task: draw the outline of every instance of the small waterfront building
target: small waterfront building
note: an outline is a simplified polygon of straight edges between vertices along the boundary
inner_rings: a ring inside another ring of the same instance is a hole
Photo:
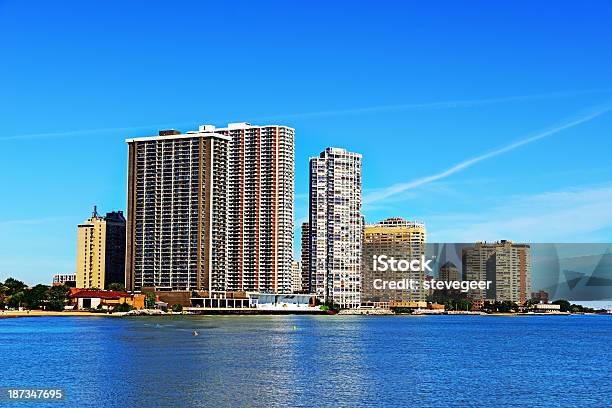
[[[314,296],[309,294],[290,294],[256,293],[249,293],[249,297],[251,305],[258,309],[269,310],[306,310],[309,308],[313,308],[315,304]]]
[[[109,309],[121,304],[126,303],[132,305],[133,301],[133,297],[126,292],[114,291],[88,290],[80,290],[74,292],[69,296],[75,308],[80,310],[85,309],[95,309],[99,307],[103,309]]]
[[[191,298],[192,307],[199,308],[226,309],[244,308],[270,310],[319,310],[315,305],[315,297],[311,294],[286,294],[272,293],[244,292],[200,292],[196,294],[198,295]]]
[[[532,311],[536,313],[559,313],[561,310],[561,306],[557,304],[549,304],[539,303],[541,304],[536,304],[532,307]]]

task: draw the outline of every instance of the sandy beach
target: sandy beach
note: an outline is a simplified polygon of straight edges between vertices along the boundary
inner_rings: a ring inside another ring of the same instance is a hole
[[[54,311],[32,310],[28,311],[26,310],[22,311],[12,310],[5,310],[0,312],[0,318],[30,317],[53,316],[107,316],[116,317],[122,315],[117,313],[113,314],[101,313],[97,313],[85,311]]]

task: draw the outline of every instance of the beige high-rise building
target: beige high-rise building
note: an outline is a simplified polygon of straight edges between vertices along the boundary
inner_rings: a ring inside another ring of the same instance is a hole
[[[111,283],[125,283],[125,234],[126,222],[122,211],[107,213],[105,217],[98,216],[96,206],[94,208],[92,216],[83,223],[78,225],[77,238],[76,287],[81,288],[90,288],[107,289]]]
[[[494,243],[477,243],[472,247],[463,249],[462,258],[464,280],[473,281],[492,281],[488,290],[472,290],[468,293],[473,299],[499,301],[509,301],[522,303],[529,299],[531,291],[531,253],[530,246],[526,244],[515,244],[510,241],[504,240]]]
[[[366,225],[364,232],[362,267],[362,303],[385,302],[399,302],[426,301],[426,294],[423,288],[426,273],[422,271],[402,271],[398,268],[394,271],[390,270],[384,271],[374,267],[374,258],[382,255],[399,260],[420,260],[425,253],[426,233],[425,224],[406,220],[399,218],[389,218],[376,224]],[[407,287],[400,289],[376,289],[374,282],[377,279],[388,281],[413,280],[416,284],[414,289]]]

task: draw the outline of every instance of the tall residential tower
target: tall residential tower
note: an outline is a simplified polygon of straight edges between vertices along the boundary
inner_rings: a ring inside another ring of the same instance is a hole
[[[247,123],[234,123],[225,128],[203,125],[198,130],[184,134],[174,131],[161,131],[159,136],[129,139],[128,238],[127,260],[128,288],[139,291],[144,287],[172,291],[198,290],[212,292],[239,291],[290,292],[293,230],[294,130],[283,126],[254,126]]]
[[[108,213],[103,217],[99,216],[95,206],[90,218],[78,225],[77,242],[76,287],[81,288],[92,288],[105,289],[112,283],[124,283],[125,277],[125,242],[126,222],[122,211]]]
[[[530,298],[531,288],[531,250],[528,244],[515,244],[510,241],[503,240],[495,243],[477,243],[472,247],[463,249],[462,258],[463,279],[471,281],[489,281],[493,282],[488,290],[472,290],[468,293],[475,299],[487,300],[508,301],[523,303]]]
[[[160,291],[185,291],[192,290],[221,291],[225,290],[227,262],[227,170],[229,137],[209,132],[195,132],[182,135],[176,131],[160,131],[158,136],[126,140],[129,146],[127,247],[126,256],[126,289],[139,291],[148,288]]]
[[[291,293],[291,270],[293,258],[293,211],[294,189],[294,129],[284,126],[273,125],[267,126],[257,126],[246,123],[231,123],[225,128],[206,127],[230,138],[228,172],[228,269],[227,290]]]
[[[310,282],[310,270],[309,266],[310,248],[310,230],[308,221],[301,224],[301,256],[302,278],[302,293],[311,293]]]
[[[317,157],[310,159],[310,195],[309,226],[310,242],[309,253],[310,283],[311,291],[322,301],[335,303],[348,308],[361,306],[361,268],[363,221],[361,214],[362,186],[362,155],[337,148],[327,148]]]

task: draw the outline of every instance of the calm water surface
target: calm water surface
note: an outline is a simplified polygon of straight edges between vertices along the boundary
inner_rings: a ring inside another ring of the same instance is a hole
[[[563,406],[612,406],[612,316],[548,316],[512,317],[472,316],[386,317],[332,316],[190,316],[186,317],[40,317],[0,319],[0,387],[64,388],[66,406],[144,407],[165,406],[264,406],[268,407],[313,406],[477,406],[481,407],[526,406],[554,407]],[[15,406],[19,405],[0,400],[0,405]],[[23,406],[38,406],[42,404],[27,403]]]

